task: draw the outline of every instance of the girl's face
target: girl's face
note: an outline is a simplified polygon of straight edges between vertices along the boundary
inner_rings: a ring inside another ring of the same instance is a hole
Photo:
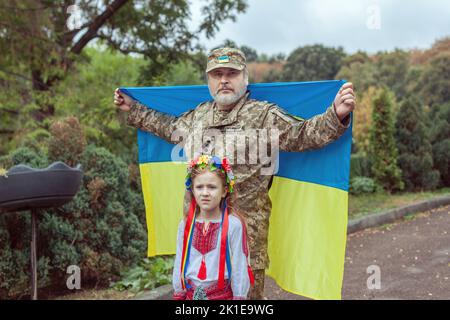
[[[226,189],[224,188],[222,180],[215,174],[207,170],[196,176],[193,182],[193,193],[197,203],[201,210],[206,213],[211,213],[219,207],[221,199],[226,196]]]

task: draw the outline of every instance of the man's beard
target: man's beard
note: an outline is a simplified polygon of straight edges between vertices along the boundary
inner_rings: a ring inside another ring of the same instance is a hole
[[[238,91],[229,93],[228,94],[224,94],[219,91],[217,94],[213,95],[213,97],[216,103],[222,106],[228,106],[234,104],[245,94],[247,90],[247,86],[242,86]]]

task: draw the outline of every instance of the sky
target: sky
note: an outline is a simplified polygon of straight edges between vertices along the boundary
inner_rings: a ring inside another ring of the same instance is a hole
[[[248,7],[246,12],[238,15],[236,22],[228,21],[221,24],[220,29],[212,40],[201,36],[201,43],[208,50],[221,44],[226,39],[232,39],[238,46],[245,45],[255,49],[259,54],[263,53],[270,54],[283,53],[288,54],[298,47],[320,43],[326,46],[335,47],[342,46],[347,54],[362,50],[372,54],[381,51],[391,51],[396,48],[407,49],[419,48],[424,49],[431,47],[435,40],[450,35],[450,0],[288,0],[247,0]],[[192,15],[192,24],[197,25],[201,18],[200,9],[205,0],[191,0],[193,6]]]

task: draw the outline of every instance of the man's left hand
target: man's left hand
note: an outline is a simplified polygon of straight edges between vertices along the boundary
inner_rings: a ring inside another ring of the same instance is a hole
[[[334,107],[338,118],[342,121],[349,113],[353,111],[356,105],[356,99],[353,90],[353,84],[349,82],[343,85],[336,96],[334,102]]]

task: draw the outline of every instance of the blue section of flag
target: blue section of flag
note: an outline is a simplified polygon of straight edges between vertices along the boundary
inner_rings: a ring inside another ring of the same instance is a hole
[[[308,151],[299,153],[295,152],[281,152],[279,169],[277,176],[333,187],[348,191],[348,186],[350,167],[350,160],[348,156],[351,146],[351,131],[349,128],[341,138],[318,150]],[[290,114],[307,119],[324,112],[332,103],[337,92],[345,81],[341,80],[327,81],[278,83],[265,83],[249,85],[250,98],[276,103]],[[121,88],[123,92],[151,108],[163,112],[177,116],[188,110],[195,108],[198,104],[211,99],[207,85],[200,86],[184,86]],[[167,142],[151,134],[138,130],[139,163],[171,161],[171,153],[174,145]]]

